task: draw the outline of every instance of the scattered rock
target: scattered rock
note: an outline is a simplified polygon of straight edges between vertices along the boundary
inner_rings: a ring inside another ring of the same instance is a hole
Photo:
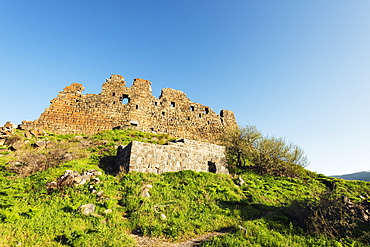
[[[14,133],[14,128],[16,128],[16,125],[12,124],[11,122],[7,122],[3,127],[0,127],[0,134],[3,135],[10,135]]]
[[[242,177],[239,176],[238,178],[239,182],[239,186],[243,186],[241,185],[245,184],[245,182],[242,178]]]
[[[105,213],[103,214],[108,214],[112,213],[112,209],[107,209],[103,211]]]
[[[28,131],[26,131],[25,133],[24,131],[24,136],[29,139],[32,138],[32,134]]]
[[[87,215],[94,214],[95,210],[95,205],[93,204],[84,204],[86,205],[81,205],[79,208],[79,210],[82,214]]]
[[[4,130],[3,133],[6,135],[10,135],[14,133],[14,130],[12,129],[6,129],[8,130]]]
[[[46,184],[45,186],[49,193],[50,192],[51,192],[57,189],[58,185],[57,186],[57,182],[53,181],[51,182],[46,183]]]
[[[148,184],[146,185],[142,188],[141,196],[146,198],[150,198],[150,194],[149,191],[152,187],[152,185]]]
[[[12,123],[9,121],[8,122],[7,121],[3,127],[7,129],[12,129],[17,128],[17,125]]]
[[[85,178],[81,176],[76,176],[78,177],[74,177],[73,180],[74,181],[76,185],[82,185],[86,183],[87,182]]]
[[[148,188],[144,188],[142,191],[141,196],[146,198],[150,198],[149,188],[148,190]]]
[[[36,137],[38,137],[40,135],[38,130],[36,129],[33,129],[29,130],[29,133]]]
[[[37,129],[38,135],[39,136],[48,136],[47,132],[45,130],[41,129]]]
[[[34,145],[36,147],[40,149],[44,149],[46,146],[46,142],[43,140],[39,140],[41,141],[37,141]]]
[[[75,186],[82,185],[90,181],[93,176],[101,175],[102,173],[99,171],[92,169],[91,169],[86,172],[84,172],[80,174],[76,171],[66,170],[64,174],[60,177],[59,177],[57,182],[59,187],[66,186],[71,186],[69,187]],[[92,186],[91,184],[90,187]]]
[[[92,182],[96,184],[100,183],[101,182],[99,178],[98,177],[94,177],[93,179],[92,177]]]
[[[161,215],[160,213],[160,218],[163,220],[167,219],[166,215],[162,213]]]
[[[17,143],[12,144],[11,149],[15,151],[20,149],[24,146],[25,146],[26,143],[21,141],[19,142],[15,142]]]

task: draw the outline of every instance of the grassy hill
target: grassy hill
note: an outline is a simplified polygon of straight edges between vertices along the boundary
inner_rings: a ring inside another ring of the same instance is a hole
[[[179,242],[206,233],[226,228],[232,229],[227,235],[214,237],[201,246],[369,246],[370,236],[370,222],[356,216],[357,204],[363,205],[369,200],[370,184],[362,181],[347,181],[308,172],[302,178],[295,178],[260,175],[248,170],[234,170],[234,174],[228,175],[188,171],[163,173],[159,175],[138,173],[116,174],[110,169],[118,145],[127,144],[132,140],[163,144],[172,138],[166,135],[158,135],[131,130],[112,130],[92,136],[72,135],[52,135],[28,138],[25,145],[15,152],[3,151],[0,159],[0,246],[137,246],[132,234],[161,238],[171,242]],[[89,182],[76,186],[61,185],[53,189],[47,189],[46,183],[55,181],[69,169],[81,173],[90,169],[100,171],[101,175],[94,176]],[[94,214],[86,215],[81,213],[80,205],[95,204]],[[40,140],[48,144],[39,149],[35,144]],[[21,139],[21,133],[15,133],[14,139]]]

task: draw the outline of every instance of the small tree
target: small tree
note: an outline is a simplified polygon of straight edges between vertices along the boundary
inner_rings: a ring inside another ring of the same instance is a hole
[[[221,136],[220,140],[222,144],[226,147],[226,151],[229,163],[235,164],[235,165],[240,167],[244,167],[246,163],[245,160],[250,158],[254,156],[256,151],[255,147],[257,140],[261,138],[262,136],[255,126],[247,126],[243,128],[239,127],[234,128],[230,128]]]
[[[270,137],[263,137],[262,135],[255,126],[247,126],[245,127],[241,127],[228,129],[220,139],[222,143],[226,148],[227,156],[229,164],[233,164],[240,168],[248,168],[262,174],[269,174],[279,176],[288,176],[292,177],[299,176],[299,166],[304,167],[309,163],[302,149],[292,143],[288,143],[284,138]],[[248,163],[245,161],[251,161]]]

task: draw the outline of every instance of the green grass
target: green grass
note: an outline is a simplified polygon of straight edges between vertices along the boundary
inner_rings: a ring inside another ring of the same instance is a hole
[[[239,201],[243,200],[243,195],[230,178],[225,175],[218,175],[209,173],[188,171],[182,171],[175,173],[165,173],[160,175],[136,173],[130,173],[122,178],[121,183],[124,189],[123,193],[123,197],[120,203],[123,207],[130,222],[131,229],[144,235],[170,238],[176,240],[186,237],[193,237],[200,234],[220,229],[232,225],[241,220],[240,217],[232,214],[232,210],[223,206],[223,202],[230,201]],[[142,198],[140,195],[142,189],[145,184],[149,184],[154,187],[150,190],[151,198]],[[161,214],[165,215],[166,219],[160,218]]]
[[[236,246],[255,247],[273,246],[276,247],[292,247],[313,246],[332,247],[339,246],[337,247],[348,246],[366,246],[347,239],[345,244],[335,240],[321,237],[313,237],[302,233],[299,229],[295,229],[291,223],[278,229],[273,228],[263,219],[259,219],[261,220],[246,221],[240,226],[236,232],[223,236],[215,237],[206,242],[201,245],[203,247],[232,247]]]
[[[201,246],[369,246],[361,236],[369,235],[369,223],[363,222],[354,238],[335,239],[308,234],[291,215],[295,203],[317,199],[331,187],[333,196],[342,197],[346,196],[355,202],[362,201],[370,192],[370,183],[357,181],[346,181],[312,173],[301,179],[258,175],[249,171],[243,171],[236,175],[228,175],[189,171],[171,172],[158,175],[132,172],[128,174],[111,175],[109,168],[112,164],[117,145],[126,145],[133,140],[155,143],[165,143],[172,138],[166,135],[158,135],[132,130],[116,130],[103,132],[93,136],[63,135],[50,135],[30,138],[30,144],[15,152],[0,157],[0,246],[84,246],[136,246],[130,233],[162,238],[177,242],[208,232],[216,231],[231,226],[233,231],[223,236],[215,237]],[[80,153],[69,161],[63,160],[52,167],[23,177],[9,171],[8,162],[18,160],[21,156],[35,153],[49,155],[55,148],[71,154]],[[102,183],[93,185],[97,191],[104,191],[104,196],[100,197],[90,192],[88,183],[74,188],[62,188],[51,193],[44,188],[47,182],[54,181],[67,170],[83,171],[93,168],[102,172],[100,179]],[[84,216],[78,210],[79,206],[90,203],[96,204],[96,215]],[[38,151],[30,145],[40,139],[48,140],[56,145]],[[150,198],[142,197],[143,189],[148,185],[152,186],[149,190]],[[239,187],[239,176],[246,182]],[[112,209],[112,213],[105,214],[105,209]]]
[[[96,195],[89,192],[87,184],[83,186],[74,188],[65,188],[49,195],[45,188],[45,183],[54,179],[62,174],[64,170],[72,168],[81,172],[79,169],[83,162],[70,162],[61,167],[38,173],[23,179],[10,179],[2,178],[0,192],[2,200],[0,204],[0,217],[1,221],[0,226],[2,230],[0,234],[0,246],[14,246],[20,242],[24,246],[62,246],[66,244],[73,246],[123,246],[133,246],[133,241],[126,233],[127,227],[124,221],[120,220],[120,212],[119,208],[112,207],[114,210],[112,215],[104,215],[103,211],[106,209],[106,203],[100,200]],[[110,200],[109,195],[113,198],[116,179],[103,175],[101,179],[106,181],[96,189],[106,190],[107,198],[106,200]],[[98,216],[85,216],[80,214],[77,209],[80,205],[92,203],[97,206],[97,212]],[[97,166],[85,165],[84,169],[93,168]],[[114,233],[110,230],[114,228]]]

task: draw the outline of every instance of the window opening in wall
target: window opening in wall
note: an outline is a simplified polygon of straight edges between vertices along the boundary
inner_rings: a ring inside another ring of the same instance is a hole
[[[140,108],[138,107],[140,106],[136,105],[136,109]]]
[[[113,102],[114,105],[116,102]]]
[[[165,112],[162,112],[162,116],[165,116]]]
[[[208,121],[208,126],[210,123],[210,121]]]
[[[205,108],[205,109],[204,113],[207,114],[209,113],[209,108]]]
[[[215,173],[216,173],[217,169],[216,168],[215,162],[208,161],[208,172]]]
[[[194,106],[190,106],[190,111],[194,111],[194,109],[195,111]]]
[[[189,117],[186,119],[191,120],[191,118]]]
[[[115,92],[114,93],[113,91],[112,96],[115,96]]]
[[[154,106],[157,106],[158,102],[154,102]]]
[[[138,123],[136,122],[131,122],[130,125],[133,126],[138,126]]]
[[[130,99],[128,95],[127,94],[123,94],[122,97],[122,104],[128,104],[130,101]]]
[[[200,117],[203,115],[199,114],[199,118]]]
[[[175,102],[171,102],[171,107],[175,107]]]

